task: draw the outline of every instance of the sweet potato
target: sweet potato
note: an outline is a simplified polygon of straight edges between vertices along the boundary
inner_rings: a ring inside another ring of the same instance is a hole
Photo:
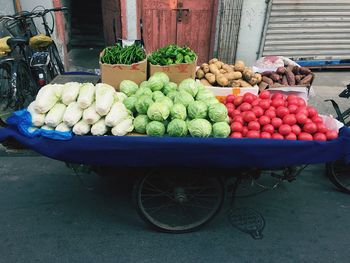
[[[263,81],[261,81],[258,86],[259,86],[259,90],[262,91],[266,89],[268,89],[266,88],[270,85],[269,84]]]
[[[216,82],[215,75],[212,73],[207,73],[206,72],[205,77],[210,84],[214,84]]]
[[[268,84],[269,85],[273,85],[274,82],[273,81],[271,78],[264,76],[262,77],[262,81]]]
[[[281,83],[283,86],[288,86],[288,83],[286,75],[283,75]]]
[[[204,78],[200,80],[200,83],[205,86],[212,86],[208,81],[206,78]]]
[[[305,76],[298,74],[300,75],[295,75],[295,80],[296,84],[299,84],[300,80]]]
[[[245,65],[243,61],[239,60],[237,61],[236,62],[234,66],[235,71],[238,71],[243,72],[245,68]]]
[[[292,71],[294,75],[298,75],[299,73],[299,71],[300,67],[298,66],[294,66]]]
[[[308,68],[304,67],[300,67],[299,70],[300,74],[305,75],[307,75],[311,73],[311,70]]]
[[[279,67],[278,67],[276,71],[277,74],[284,74],[286,70],[287,69],[283,66]]]
[[[269,77],[272,73],[272,71],[265,71],[260,74],[263,76]]]
[[[216,63],[218,60],[217,58],[214,58],[210,60],[209,63],[210,64]]]
[[[213,73],[215,75],[220,74],[220,72],[216,65],[214,64],[210,64],[209,67],[210,73]]]
[[[199,79],[200,79],[204,78],[205,74],[203,70],[202,69],[198,69],[196,73],[196,77]]]
[[[270,77],[274,82],[278,82],[280,79],[280,75],[276,73],[272,73],[270,76]]]
[[[302,85],[306,85],[310,84],[313,77],[312,74],[309,74],[307,75],[303,78],[300,80],[299,84]]]
[[[287,79],[289,87],[290,86],[294,86],[295,84],[295,76],[292,71],[288,68],[287,69],[285,75]]]

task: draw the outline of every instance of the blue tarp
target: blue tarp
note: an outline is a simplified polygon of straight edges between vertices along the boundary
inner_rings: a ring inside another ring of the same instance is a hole
[[[71,140],[60,141],[42,137],[29,138],[21,134],[16,128],[0,128],[0,142],[12,137],[25,146],[45,156],[62,161],[94,165],[129,167],[150,167],[171,166],[198,167],[202,168],[207,167],[252,167],[271,168],[305,164],[322,163],[343,158],[350,160],[350,129],[346,127],[341,128],[339,138],[327,142],[305,141],[290,141],[259,139],[243,139],[195,138],[183,138],[135,136],[125,136],[121,137],[107,136],[100,137],[88,136],[73,136]]]

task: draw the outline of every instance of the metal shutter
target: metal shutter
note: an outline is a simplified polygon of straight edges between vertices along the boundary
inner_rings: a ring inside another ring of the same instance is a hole
[[[280,55],[296,59],[345,59],[350,58],[350,0],[273,0],[269,7],[264,36],[263,45],[260,52],[263,56],[270,55]]]

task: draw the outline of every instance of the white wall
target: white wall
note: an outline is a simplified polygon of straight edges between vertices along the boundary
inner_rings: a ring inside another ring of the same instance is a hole
[[[127,0],[126,3],[126,22],[127,36],[128,40],[133,40],[137,39],[137,26],[139,22],[137,20],[137,1],[135,0]]]
[[[238,38],[238,44],[236,56],[236,59],[242,60],[248,65],[252,65],[257,58],[260,43],[263,29],[265,21],[265,15],[266,9],[268,4],[263,0],[244,0],[243,4],[241,17],[240,30]]]
[[[0,15],[9,15],[14,14],[15,10],[14,8],[13,1],[9,0],[0,0]]]

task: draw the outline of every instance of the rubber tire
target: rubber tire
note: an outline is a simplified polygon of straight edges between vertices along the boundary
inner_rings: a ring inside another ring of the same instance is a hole
[[[334,162],[328,162],[330,163],[326,163],[326,169],[327,175],[331,182],[341,191],[345,193],[350,194],[350,188],[348,188],[342,185],[337,178],[334,173]],[[350,174],[349,175],[350,177]]]
[[[160,226],[155,224],[151,221],[148,218],[144,213],[140,206],[141,206],[140,201],[139,194],[144,181],[149,175],[150,174],[146,174],[146,175],[139,178],[138,178],[134,184],[133,191],[133,201],[135,205],[137,212],[143,221],[147,223],[150,227],[158,231],[168,233],[177,234],[188,233],[193,232],[198,230],[207,224],[215,218],[215,217],[220,211],[224,202],[225,198],[226,189],[224,185],[223,180],[218,176],[214,176],[218,181],[220,188],[221,188],[220,203],[215,211],[207,220],[196,226],[192,228],[181,230],[172,230],[161,227]]]
[[[49,82],[53,79],[58,75],[65,73],[64,66],[60,57],[56,44],[54,42],[47,48],[49,49],[50,59],[50,66],[49,73],[48,73],[51,79]]]

